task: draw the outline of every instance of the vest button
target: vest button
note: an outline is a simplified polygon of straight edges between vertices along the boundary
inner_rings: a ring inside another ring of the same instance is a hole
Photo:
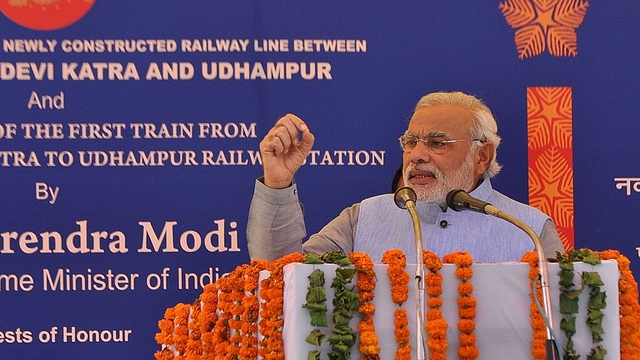
[[[449,223],[445,220],[441,220],[439,224],[441,228],[447,228],[448,224]]]

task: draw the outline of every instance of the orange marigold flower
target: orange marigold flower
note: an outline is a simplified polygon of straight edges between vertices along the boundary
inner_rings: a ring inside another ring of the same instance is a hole
[[[442,283],[443,278],[441,274],[439,273],[430,273],[425,275],[425,284],[429,287],[436,287],[440,288]]]
[[[442,306],[443,304],[443,300],[439,298],[429,298],[427,301],[427,306],[430,308],[438,308]]]
[[[625,305],[621,305],[620,308],[620,315],[624,316],[628,316],[633,314],[634,313],[634,309],[633,306]]]
[[[479,356],[479,352],[480,353],[478,348],[474,346],[461,346],[458,350],[458,354],[461,360],[470,359],[475,359]]]
[[[442,295],[443,291],[441,287],[439,286],[429,286],[426,291],[427,295],[431,296],[432,297],[437,297],[441,295]]]
[[[424,249],[423,260],[425,265],[429,271],[434,272],[439,271],[442,267],[442,263],[440,259],[433,253],[429,251],[425,250]]]
[[[462,281],[465,282],[469,280],[473,277],[473,271],[470,267],[467,267],[463,268],[458,268],[455,273],[456,277]]]
[[[459,338],[460,342],[461,345],[466,346],[470,346],[475,345],[475,344],[477,341],[477,339],[475,335],[474,334],[470,334],[462,333]]]
[[[433,319],[427,322],[426,327],[431,337],[435,338],[439,338],[441,339],[446,337],[447,324],[446,320],[441,318],[439,319]]]
[[[382,261],[384,264],[388,264],[392,262],[398,262],[402,263],[403,261],[406,265],[406,256],[401,250],[397,249],[392,249],[385,251],[385,252],[382,257]]]
[[[475,308],[470,308],[464,309],[460,308],[458,311],[459,318],[464,319],[474,319],[476,316],[476,312]]]
[[[476,305],[476,300],[474,297],[468,296],[460,296],[462,297],[458,297],[457,303],[459,308],[468,308],[475,307]]]
[[[460,319],[458,323],[458,328],[461,332],[469,334],[475,330],[475,323],[473,320],[467,319]]]
[[[430,321],[431,321],[443,318],[442,312],[438,309],[431,309],[427,311],[427,320]]]
[[[436,352],[437,353],[445,354],[448,347],[448,345],[446,341],[442,341],[438,339],[434,338],[429,338],[427,342],[427,344],[429,348],[433,353],[431,354],[430,355],[434,356]],[[429,358],[432,359],[432,357]]]
[[[473,285],[470,283],[462,283],[458,285],[458,293],[461,295],[470,295],[473,291]]]
[[[407,316],[406,309],[397,309],[394,313],[394,324],[398,327],[404,327],[408,325],[408,320]]]
[[[375,314],[375,307],[373,304],[369,303],[363,303],[359,308],[359,312],[364,315],[371,315]]]

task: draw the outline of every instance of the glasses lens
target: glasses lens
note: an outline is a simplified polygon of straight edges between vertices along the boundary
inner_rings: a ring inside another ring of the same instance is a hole
[[[411,150],[416,147],[417,142],[417,138],[413,136],[409,135],[404,135],[399,138],[399,140],[401,149],[406,150]]]
[[[444,138],[435,137],[431,137],[426,139],[425,138],[425,143],[431,152],[432,151],[433,153],[440,154],[445,152],[449,149],[450,142],[448,141]]]
[[[435,137],[429,136],[431,137],[420,138],[414,135],[404,135],[399,138],[400,146],[403,150],[408,151],[413,151],[419,142],[423,142],[424,144],[431,153],[440,154],[444,153],[450,148],[450,144],[454,141],[439,136]]]

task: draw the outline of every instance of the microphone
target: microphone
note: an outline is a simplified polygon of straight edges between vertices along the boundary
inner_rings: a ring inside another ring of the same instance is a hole
[[[411,216],[413,225],[416,254],[415,287],[416,311],[416,359],[420,360],[424,360],[428,359],[428,348],[426,342],[427,337],[425,333],[425,318],[426,310],[424,274],[423,248],[423,244],[421,226],[415,205],[417,200],[417,196],[414,190],[408,187],[402,187],[395,192],[394,197],[394,202],[399,208],[408,210]]]
[[[529,235],[535,246],[539,262],[540,282],[541,286],[544,309],[548,319],[546,348],[547,350],[547,359],[557,359],[559,356],[559,350],[556,345],[553,333],[553,322],[548,272],[547,260],[540,240],[536,233],[527,224],[511,215],[504,212],[493,206],[490,203],[474,198],[465,191],[459,189],[450,191],[446,197],[447,206],[455,211],[460,211],[469,210],[494,216],[507,221],[519,228]]]
[[[475,198],[471,196],[464,190],[459,189],[457,190],[453,190],[448,193],[446,197],[446,202],[448,207],[455,211],[460,211],[469,210],[482,213],[496,216],[499,211],[498,209],[494,207],[489,203]]]
[[[407,209],[407,202],[410,201],[414,203],[417,201],[417,196],[414,190],[408,187],[402,187],[396,191],[394,197],[394,201],[397,206],[402,209]]]

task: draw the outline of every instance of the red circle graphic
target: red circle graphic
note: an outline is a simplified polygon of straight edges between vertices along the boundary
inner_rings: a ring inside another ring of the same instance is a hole
[[[24,27],[35,30],[57,30],[68,26],[80,20],[91,8],[96,0],[0,0],[0,11],[12,21]]]

